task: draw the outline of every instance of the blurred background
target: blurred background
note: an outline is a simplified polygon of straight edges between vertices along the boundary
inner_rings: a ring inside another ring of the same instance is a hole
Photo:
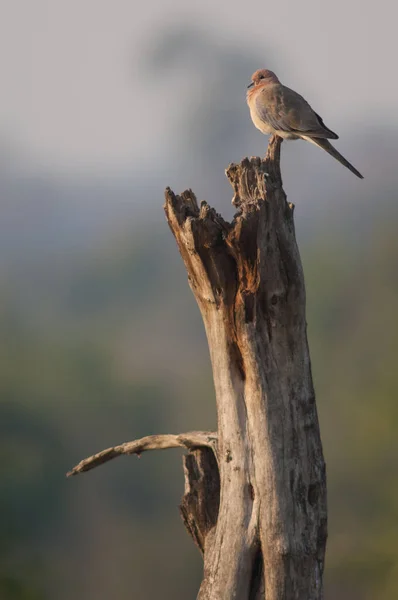
[[[232,191],[223,172],[230,162],[265,153],[267,139],[253,127],[245,101],[246,86],[257,67],[274,69],[283,82],[303,94],[340,138],[335,146],[366,176],[363,182],[315,147],[299,142],[282,145],[282,172],[289,201],[296,203],[296,229],[306,274],[309,338],[329,485],[329,537],[326,574],[326,600],[395,600],[398,596],[398,220],[396,32],[398,6],[389,0],[320,2],[316,0],[265,2],[155,0],[142,3],[120,0],[1,0],[0,45],[1,100],[0,109],[0,600],[46,600],[195,598],[201,577],[202,560],[181,523],[177,507],[184,488],[179,450],[120,459],[81,477],[65,480],[65,472],[86,455],[145,434],[216,428],[214,394],[208,352],[200,315],[187,283],[186,274],[162,210],[164,186],[170,185],[177,193],[190,186],[230,219]]]

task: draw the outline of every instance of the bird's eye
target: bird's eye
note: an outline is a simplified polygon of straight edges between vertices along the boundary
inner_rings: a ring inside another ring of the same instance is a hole
[[[264,75],[259,75],[259,79],[264,79]]]

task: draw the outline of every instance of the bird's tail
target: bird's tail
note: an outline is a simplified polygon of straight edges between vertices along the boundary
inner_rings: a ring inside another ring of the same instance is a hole
[[[317,138],[313,138],[308,136],[301,136],[306,140],[325,150],[327,152],[338,161],[347,168],[359,178],[364,179],[360,172],[357,170],[332,146],[328,139]]]

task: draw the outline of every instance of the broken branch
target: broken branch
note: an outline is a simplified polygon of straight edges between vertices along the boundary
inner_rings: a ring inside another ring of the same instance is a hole
[[[177,435],[171,434],[164,434],[147,436],[140,439],[124,443],[104,450],[83,460],[70,471],[67,474],[67,478],[83,472],[88,471],[113,459],[119,456],[135,454],[139,456],[142,452],[152,450],[160,450],[172,448],[182,447],[190,450],[203,447],[211,448],[217,458],[217,432],[212,432],[195,431]]]

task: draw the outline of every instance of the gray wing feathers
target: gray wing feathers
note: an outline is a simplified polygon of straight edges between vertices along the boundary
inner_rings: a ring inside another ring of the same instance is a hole
[[[334,132],[327,128],[320,117],[313,110],[303,97],[292,90],[280,84],[264,88],[258,96],[256,100],[256,109],[261,119],[270,125],[272,128],[299,136],[304,135],[308,135],[314,137],[335,139],[339,138]]]

